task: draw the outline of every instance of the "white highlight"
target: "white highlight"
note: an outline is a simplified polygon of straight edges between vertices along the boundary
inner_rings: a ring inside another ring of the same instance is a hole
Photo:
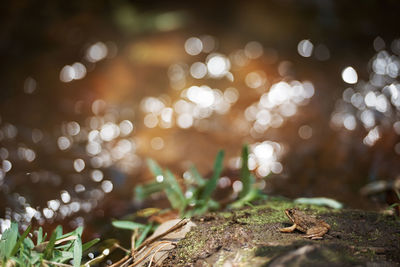
[[[193,56],[196,55],[200,54],[203,48],[203,46],[202,42],[199,38],[195,37],[190,37],[192,38],[187,39],[184,46],[185,48],[185,50],[188,54]]]
[[[106,57],[108,53],[108,49],[106,45],[102,42],[97,42],[89,47],[86,52],[86,59],[91,62],[94,63],[103,59]]]
[[[348,66],[350,67],[346,67],[342,72],[342,77],[343,81],[349,84],[353,84],[357,83],[358,79],[358,76],[356,70],[352,67]]]
[[[301,41],[300,41],[297,47],[298,52],[301,56],[306,57],[310,57],[312,53],[314,46],[310,41],[311,40],[303,40]]]
[[[215,99],[213,91],[210,87],[202,85],[201,87],[197,86],[193,86],[188,89],[187,94],[188,99],[197,104],[201,107],[205,108],[211,106],[214,102]]]
[[[76,172],[81,172],[85,167],[85,162],[81,159],[78,159],[74,160],[73,166]]]
[[[230,61],[225,56],[218,54],[211,54],[207,62],[207,68],[210,75],[214,77],[222,77],[227,74],[230,68]]]

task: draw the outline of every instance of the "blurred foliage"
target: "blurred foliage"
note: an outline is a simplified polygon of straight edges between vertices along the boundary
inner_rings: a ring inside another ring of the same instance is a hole
[[[194,165],[189,170],[192,179],[183,179],[185,185],[180,187],[180,181],[173,175],[171,171],[167,169],[163,170],[154,160],[148,158],[147,163],[149,168],[154,177],[155,181],[142,185],[135,186],[135,198],[141,201],[147,198],[154,193],[163,191],[170,202],[172,209],[177,210],[182,217],[188,217],[205,213],[210,210],[216,210],[220,208],[221,204],[212,198],[213,194],[217,188],[218,183],[223,167],[224,152],[220,150],[217,155],[214,164],[213,173],[210,179],[204,179]],[[239,208],[255,200],[265,197],[255,185],[255,178],[248,168],[248,160],[249,154],[247,145],[243,145],[241,161],[242,161],[241,174],[242,189],[237,199],[228,206],[231,208]],[[185,194],[182,187],[186,190]]]

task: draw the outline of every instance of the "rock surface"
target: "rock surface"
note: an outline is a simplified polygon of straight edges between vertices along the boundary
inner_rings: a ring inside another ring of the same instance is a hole
[[[290,201],[278,199],[270,199],[260,205],[239,210],[227,212],[210,213],[204,216],[192,218],[193,222],[197,224],[177,245],[169,254],[168,258],[163,262],[163,266],[324,266],[352,266],[356,265],[369,266],[400,266],[400,222],[399,218],[368,211],[344,209],[338,210],[317,206],[296,204]],[[331,225],[331,229],[323,240],[313,240],[305,239],[303,233],[296,231],[292,233],[279,233],[279,228],[292,225],[284,213],[284,209],[293,207],[299,208],[307,214],[317,216]]]

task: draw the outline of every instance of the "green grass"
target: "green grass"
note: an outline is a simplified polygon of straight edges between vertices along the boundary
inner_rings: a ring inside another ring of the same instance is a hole
[[[57,226],[48,240],[46,240],[47,234],[43,234],[42,227],[37,231],[36,246],[35,244],[29,235],[31,231],[30,225],[22,234],[19,233],[18,224],[13,222],[10,227],[3,234],[0,241],[0,264],[3,266],[41,266],[63,264],[73,261],[71,266],[77,267],[81,265],[82,253],[98,242],[100,239],[95,239],[82,245],[81,237],[83,228],[79,227],[73,231],[65,234],[63,234],[61,226]]]
[[[181,186],[176,177],[168,169],[164,170],[152,159],[147,160],[148,167],[154,177],[154,181],[147,184],[137,186],[135,189],[135,196],[137,200],[143,200],[147,198],[152,194],[158,192],[164,192],[170,203],[172,209],[179,211],[181,217],[189,217],[195,215],[200,215],[210,210],[216,210],[220,208],[220,204],[212,198],[214,193],[217,188],[219,178],[223,169],[224,151],[220,150],[217,154],[214,164],[213,173],[209,179],[205,179],[198,171],[196,167],[192,166],[189,170],[191,177],[190,182],[186,181],[182,182],[183,186]],[[242,164],[240,177],[243,187],[237,199],[228,206],[231,208],[239,208],[245,205],[249,205],[253,201],[265,197],[255,186],[255,177],[250,171],[248,167],[249,149],[247,145],[244,145],[242,151]],[[184,191],[190,192],[189,197],[185,197]]]
[[[250,171],[248,167],[248,159],[249,155],[248,146],[244,145],[242,149],[242,153],[241,162],[242,160],[241,174],[242,190],[239,194],[239,198],[234,202],[230,204],[230,208],[234,208],[235,209],[243,207],[245,205],[251,205],[251,202],[259,199],[263,199],[266,197],[259,189],[255,187],[255,177]]]

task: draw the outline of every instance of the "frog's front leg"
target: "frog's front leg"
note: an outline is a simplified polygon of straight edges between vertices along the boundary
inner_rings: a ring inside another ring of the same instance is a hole
[[[296,229],[297,225],[295,224],[292,225],[292,226],[284,228],[280,228],[280,230],[279,228],[280,232],[292,232]]]
[[[325,227],[313,227],[309,229],[308,229],[304,238],[311,238],[312,240],[323,239],[323,236],[327,233],[329,229]]]

